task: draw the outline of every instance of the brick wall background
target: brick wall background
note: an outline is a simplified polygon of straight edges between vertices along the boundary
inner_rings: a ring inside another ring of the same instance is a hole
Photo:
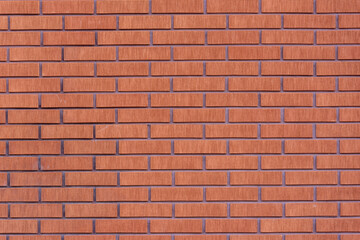
[[[360,240],[360,61],[360,0],[89,0],[0,1],[0,240],[304,240]]]

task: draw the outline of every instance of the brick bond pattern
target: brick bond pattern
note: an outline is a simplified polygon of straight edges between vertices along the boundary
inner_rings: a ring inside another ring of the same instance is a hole
[[[29,1],[0,1],[0,240],[303,240],[360,240],[360,61],[360,0],[354,0],[49,0]]]

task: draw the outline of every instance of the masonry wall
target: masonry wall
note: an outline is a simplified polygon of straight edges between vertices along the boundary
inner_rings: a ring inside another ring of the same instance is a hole
[[[0,7],[0,240],[304,240],[360,240],[360,45],[360,0],[87,0],[3,1]]]

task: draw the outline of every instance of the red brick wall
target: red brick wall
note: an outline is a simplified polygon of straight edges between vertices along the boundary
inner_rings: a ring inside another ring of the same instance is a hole
[[[0,240],[278,240],[360,240],[360,29],[360,0],[53,0],[15,1],[1,0],[0,8]]]

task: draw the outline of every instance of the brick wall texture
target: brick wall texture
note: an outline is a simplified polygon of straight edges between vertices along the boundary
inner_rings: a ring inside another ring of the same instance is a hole
[[[360,0],[36,0],[18,1],[0,0],[0,240],[360,240]]]

